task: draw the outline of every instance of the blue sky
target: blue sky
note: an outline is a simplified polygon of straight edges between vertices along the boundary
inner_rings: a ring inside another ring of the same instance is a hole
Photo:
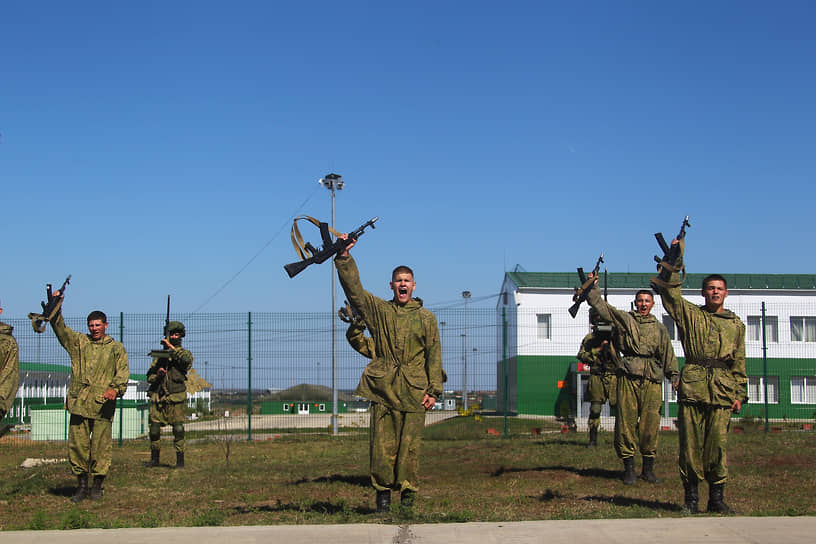
[[[419,295],[433,308],[461,304],[460,292],[471,290],[474,304],[493,305],[506,270],[565,271],[590,267],[603,250],[609,272],[653,270],[654,231],[675,234],[684,215],[691,215],[686,264],[695,272],[804,273],[816,271],[816,254],[810,249],[814,172],[816,9],[810,2],[299,2],[4,2],[0,16],[0,165],[3,229],[0,294],[6,317],[20,317],[37,308],[47,282],[58,284],[73,273],[65,313],[80,316],[97,307],[109,312],[161,312],[169,292],[177,312],[330,311],[329,263],[288,279],[281,266],[296,259],[288,237],[293,215],[304,214],[330,219],[330,197],[316,181],[330,171],[342,174],[347,184],[336,198],[338,230],[350,230],[375,215],[381,219],[354,250],[367,289],[385,297],[391,268],[404,262],[416,270]]]

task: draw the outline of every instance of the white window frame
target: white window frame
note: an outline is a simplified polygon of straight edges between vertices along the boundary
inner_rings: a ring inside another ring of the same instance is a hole
[[[792,376],[790,384],[791,388],[791,404],[816,404],[816,393],[808,396],[808,389],[812,388],[816,389],[816,376]],[[801,384],[794,383],[801,381]]]
[[[790,320],[791,342],[816,342],[816,317],[812,316],[790,316]],[[794,332],[797,327],[793,324],[798,321],[798,329],[801,335],[799,339],[794,338]]]
[[[536,339],[539,341],[548,341],[552,340],[552,314],[536,313]]]
[[[762,320],[762,316],[752,315],[747,316],[746,331],[746,341],[753,342],[762,342],[762,330],[761,326]],[[768,343],[778,343],[778,316],[772,315],[765,315],[765,329],[766,339]]]
[[[752,404],[765,404],[765,396],[764,378],[763,376],[748,376],[748,386],[749,402]],[[769,397],[768,404],[779,404],[779,376],[768,376],[768,389]],[[758,399],[751,397],[750,393],[752,388],[752,383],[758,387]]]

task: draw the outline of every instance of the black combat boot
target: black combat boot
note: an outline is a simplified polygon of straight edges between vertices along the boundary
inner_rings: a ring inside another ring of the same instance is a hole
[[[699,513],[698,482],[694,481],[694,482],[683,482],[684,490],[684,501],[683,512],[687,514],[695,514]]]
[[[626,485],[635,485],[637,478],[634,467],[634,457],[623,458],[624,468],[623,483]]]
[[[587,447],[597,447],[597,442],[598,428],[596,427],[592,427],[592,425],[589,429],[589,441]]]
[[[718,484],[709,484],[709,500],[707,509],[708,513],[717,513],[729,515],[732,515],[737,513],[725,503],[723,499],[724,491],[724,483]]]
[[[149,468],[155,467],[159,466],[160,450],[151,448],[151,457],[150,461],[144,463],[143,466]]]
[[[179,469],[185,467],[184,452],[176,452],[176,464],[175,468]]]
[[[376,493],[376,509],[377,513],[385,513],[390,512],[391,498],[391,490],[378,490]]]
[[[660,479],[654,474],[654,469],[655,457],[643,457],[642,460],[643,461],[642,472],[640,478],[650,483],[656,484],[660,483]]]
[[[401,492],[400,503],[400,508],[403,514],[408,515],[412,514],[414,504],[416,495],[415,491],[409,489],[405,489]]]
[[[105,475],[95,475],[93,478],[93,485],[90,491],[88,499],[93,500],[97,500],[103,497],[103,489],[102,484],[105,478]]]
[[[75,503],[78,503],[88,498],[89,497],[88,480],[88,473],[78,475],[78,487],[74,495],[72,496],[71,501]]]

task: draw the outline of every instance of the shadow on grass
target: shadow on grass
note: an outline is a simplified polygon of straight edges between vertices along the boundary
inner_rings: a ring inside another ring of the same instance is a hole
[[[314,478],[303,478],[293,482],[293,485],[312,484],[329,484],[339,482],[366,488],[371,488],[371,481],[370,476],[333,474],[333,475]]]
[[[682,512],[682,506],[674,503],[636,498],[613,495],[614,496],[586,496],[581,498],[582,500],[589,501],[605,502],[617,506],[631,507],[635,506],[647,508],[655,510],[666,510],[678,512]]]
[[[551,441],[547,442],[546,437],[543,441],[539,442],[539,446],[543,447],[558,446],[575,446],[585,448],[587,447],[588,439],[581,440],[577,439],[563,440]]]
[[[73,484],[75,485],[59,486],[49,488],[49,493],[56,496],[65,497],[72,497],[75,493],[77,489],[77,484]]]
[[[584,477],[593,477],[617,480],[622,478],[623,473],[622,471],[597,468],[581,468],[559,465],[554,466],[523,468],[511,468],[501,467],[490,475],[493,477],[498,477],[508,473],[531,472],[538,472],[561,471],[569,472]]]
[[[237,506],[231,509],[233,511],[238,514],[245,514],[261,512],[275,513],[288,512],[308,512],[326,515],[335,515],[343,512],[354,513],[360,515],[368,515],[374,513],[375,509],[369,507],[361,506],[351,507],[341,502],[337,504],[325,501],[316,501],[309,503],[284,503],[277,501],[276,505],[242,506]]]

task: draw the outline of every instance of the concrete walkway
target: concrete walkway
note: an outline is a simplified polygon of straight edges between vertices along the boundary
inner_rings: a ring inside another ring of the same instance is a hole
[[[166,544],[202,544],[211,542],[238,544],[278,542],[288,544],[331,544],[335,543],[408,544],[470,543],[485,544],[545,543],[550,544],[578,544],[586,542],[600,542],[612,544],[677,544],[691,542],[703,542],[707,544],[809,544],[816,541],[816,517],[698,517],[658,519],[574,520],[529,522],[393,525],[368,524],[328,525],[295,525],[195,528],[178,528],[0,532],[0,541],[4,544],[107,544],[111,543]]]

